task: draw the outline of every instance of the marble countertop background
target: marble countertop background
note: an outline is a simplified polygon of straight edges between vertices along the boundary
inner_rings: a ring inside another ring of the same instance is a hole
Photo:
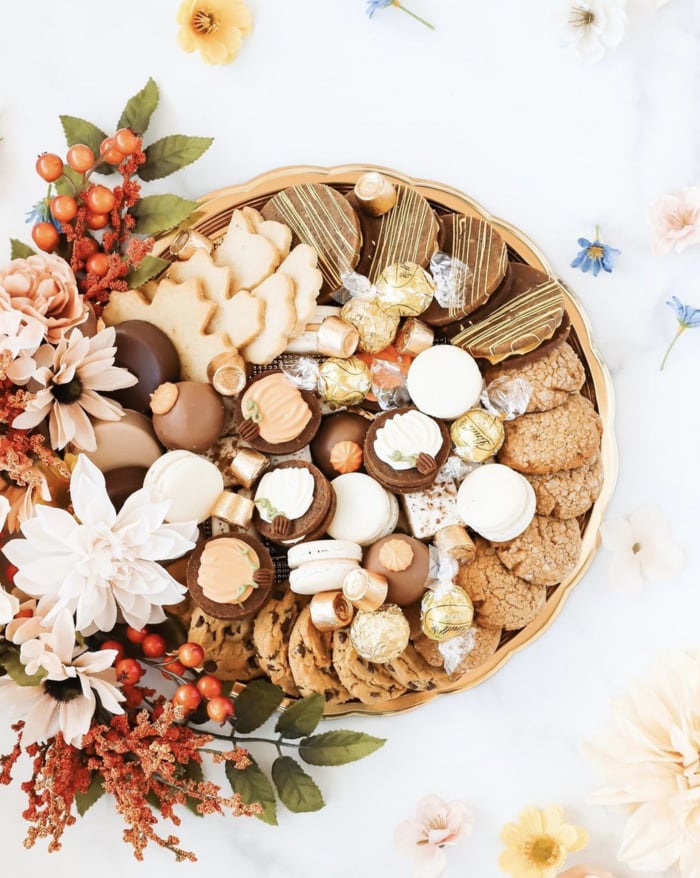
[[[168,852],[150,850],[139,868],[121,839],[121,823],[105,799],[66,836],[62,852],[49,858],[42,848],[24,851],[23,798],[17,786],[0,789],[3,871],[6,876],[93,873],[109,878],[148,871],[149,878],[215,873],[261,878],[403,878],[412,868],[392,847],[393,830],[425,793],[467,800],[477,816],[473,838],[448,851],[448,876],[497,876],[500,828],[528,804],[563,803],[570,818],[590,830],[591,847],[571,860],[599,863],[623,878],[633,875],[615,861],[624,820],[585,803],[597,782],[580,746],[605,721],[609,697],[622,693],[630,676],[641,676],[664,648],[698,646],[700,556],[697,547],[700,334],[686,333],[662,374],[658,365],[677,324],[664,302],[673,294],[700,307],[700,248],[664,257],[652,256],[648,208],[658,195],[700,182],[700,5],[694,0],[674,0],[655,13],[651,0],[629,0],[629,29],[621,46],[593,67],[560,48],[552,18],[562,0],[411,0],[412,7],[436,23],[434,34],[392,8],[368,20],[361,0],[251,0],[256,29],[231,67],[213,68],[181,52],[176,43],[176,0],[124,0],[119,4],[26,0],[3,8],[3,48],[0,58],[0,239],[30,237],[22,215],[44,191],[32,168],[38,152],[64,150],[58,113],[83,116],[110,130],[125,100],[153,76],[162,92],[150,137],[178,132],[216,137],[214,145],[199,163],[150,188],[194,197],[284,164],[376,163],[457,187],[529,234],[582,301],[615,384],[621,473],[609,515],[626,515],[643,502],[658,504],[687,550],[688,568],[673,582],[631,595],[617,593],[607,580],[608,555],[601,551],[551,629],[477,689],[438,700],[408,715],[379,719],[353,717],[345,724],[389,739],[382,751],[351,767],[313,771],[329,805],[312,816],[281,813],[278,829],[252,821],[184,816],[180,834],[184,846],[198,851],[199,864],[175,867]],[[623,250],[614,275],[593,278],[569,268],[578,237],[591,235],[598,222],[607,241]],[[2,723],[0,745],[6,749],[11,738]]]

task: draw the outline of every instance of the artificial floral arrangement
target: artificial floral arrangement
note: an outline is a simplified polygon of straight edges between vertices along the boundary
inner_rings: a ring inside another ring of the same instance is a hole
[[[0,759],[0,783],[9,784],[22,752],[31,758],[31,775],[21,786],[28,797],[26,847],[45,837],[52,852],[60,848],[63,832],[99,798],[109,793],[126,825],[124,837],[140,860],[149,841],[171,850],[178,860],[195,859],[173,835],[157,831],[161,818],[179,824],[178,805],[202,815],[227,811],[276,824],[276,797],[294,812],[319,810],[324,804],[319,788],[288,750],[310,765],[339,765],[359,759],[382,746],[383,740],[344,729],[315,734],[325,706],[322,695],[300,699],[278,715],[274,738],[253,738],[276,747],[270,782],[246,748],[246,736],[267,721],[283,703],[283,691],[260,679],[235,693],[213,673],[203,647],[187,640],[184,627],[163,608],[181,603],[185,590],[160,563],[180,557],[195,545],[197,522],[164,523],[168,506],[144,488],[132,494],[117,513],[107,493],[103,474],[83,453],[96,450],[95,423],[122,419],[122,406],[104,394],[134,385],[137,378],[115,364],[115,330],[102,325],[99,317],[112,292],[143,284],[169,264],[151,254],[155,235],[190,221],[197,203],[174,195],[141,195],[141,183],[162,178],[198,159],[212,140],[175,134],[144,146],[143,138],[160,96],[153,79],[128,102],[111,136],[82,118],[60,117],[69,147],[65,158],[44,152],[35,164],[49,191],[31,210],[32,238],[40,253],[13,239],[10,263],[0,268],[0,537],[6,561],[0,592],[0,699],[15,713],[17,741],[11,753]],[[231,794],[205,776],[204,762],[223,763]],[[113,188],[93,178],[116,174],[121,178]],[[216,731],[200,728],[209,721]]]

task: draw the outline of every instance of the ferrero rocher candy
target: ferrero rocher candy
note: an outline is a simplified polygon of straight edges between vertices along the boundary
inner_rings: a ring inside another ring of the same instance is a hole
[[[421,620],[423,633],[430,639],[441,642],[465,633],[471,626],[474,615],[474,608],[471,600],[465,591],[458,586],[454,585],[445,588],[426,591],[421,603]]]
[[[358,350],[369,353],[376,353],[384,349],[394,340],[399,324],[399,316],[385,310],[375,298],[353,297],[341,309],[341,319],[354,325],[358,331],[359,335]]]
[[[376,282],[377,300],[384,310],[393,315],[414,317],[424,312],[432,302],[435,289],[435,285],[429,274],[419,265],[409,262],[402,262],[388,267],[382,272]]]
[[[502,419],[495,415],[483,409],[474,409],[468,411],[451,424],[450,433],[456,454],[464,461],[475,463],[480,463],[493,456],[500,448],[503,443],[505,434]]]
[[[340,358],[329,358],[320,365],[319,372],[318,389],[324,399],[331,404],[348,406],[360,404],[370,390],[372,382],[371,374],[368,366],[361,360],[355,356],[344,359]]]
[[[400,608],[394,604],[386,604],[373,612],[358,612],[350,629],[350,638],[353,647],[362,658],[373,663],[381,664],[391,661],[403,652],[408,644],[410,633],[409,623]]]

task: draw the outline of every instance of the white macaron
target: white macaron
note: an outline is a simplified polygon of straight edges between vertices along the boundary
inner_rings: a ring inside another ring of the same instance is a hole
[[[362,548],[356,543],[345,540],[329,540],[318,540],[302,543],[289,549],[287,559],[290,569],[296,568],[303,564],[317,561],[340,560],[352,560],[358,562],[362,560]]]
[[[475,406],[479,400],[483,384],[483,379],[474,358],[464,350],[451,344],[440,344],[426,349],[416,356],[408,371],[406,385],[411,398],[418,409],[427,415],[446,420],[453,420]]]
[[[290,589],[297,594],[314,594],[320,592],[342,590],[344,580],[348,573],[359,568],[359,562],[351,559],[334,559],[308,562],[295,569],[291,570],[289,578]]]

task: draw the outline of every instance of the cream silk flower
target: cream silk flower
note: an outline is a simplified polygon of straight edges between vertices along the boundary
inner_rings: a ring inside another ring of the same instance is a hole
[[[177,12],[177,22],[180,26],[178,34],[178,41],[182,49],[187,52],[199,51],[204,61],[209,64],[225,64],[233,61],[241,47],[244,36],[252,31],[252,16],[246,4],[240,0],[183,0]]]
[[[446,802],[434,795],[429,795],[420,800],[417,806],[415,819],[402,822],[397,827],[395,834],[395,843],[404,854],[414,859],[413,878],[438,878],[445,872],[447,861],[443,847],[453,845],[471,834],[473,826],[473,815],[465,803],[460,801]]]

